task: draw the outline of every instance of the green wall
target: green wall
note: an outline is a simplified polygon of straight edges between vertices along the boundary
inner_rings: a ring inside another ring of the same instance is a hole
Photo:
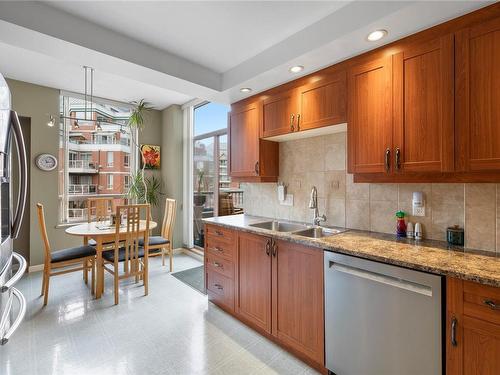
[[[12,94],[13,108],[20,116],[31,117],[31,171],[30,180],[31,184],[30,211],[30,266],[42,264],[44,259],[43,251],[43,244],[39,231],[35,203],[40,202],[44,204],[48,235],[53,250],[74,246],[81,244],[81,240],[65,234],[64,227],[57,227],[58,221],[58,171],[43,172],[34,165],[35,157],[41,153],[50,153],[58,156],[58,138],[59,130],[57,126],[51,128],[47,126],[48,114],[59,115],[59,90],[14,80],[6,79]],[[175,142],[171,139],[180,133],[169,135],[169,142],[164,144],[162,132],[162,120],[169,109],[162,112],[154,110],[147,116],[144,130],[139,135],[139,143],[162,144],[162,163],[165,159],[164,149]],[[180,170],[169,171],[165,168],[171,163],[163,163],[161,170],[148,172],[156,174],[164,180],[164,176],[182,181],[182,130],[181,133]],[[160,207],[153,209],[153,220],[161,222],[162,217]],[[180,171],[180,175],[173,175]]]
[[[162,121],[163,127],[161,143],[162,149],[162,164],[161,171],[162,179],[165,188],[164,191],[168,197],[173,198],[177,200],[177,209],[174,236],[174,248],[183,247],[183,208],[182,206],[183,194],[183,111],[179,105],[173,105],[162,111]]]

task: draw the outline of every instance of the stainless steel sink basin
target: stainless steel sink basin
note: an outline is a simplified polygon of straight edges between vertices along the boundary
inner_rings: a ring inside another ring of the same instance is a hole
[[[311,238],[320,238],[332,236],[339,233],[343,232],[346,230],[330,228],[318,227],[313,227],[303,230],[294,232],[295,235],[298,235]]]
[[[292,223],[276,221],[269,221],[267,222],[258,223],[254,224],[251,224],[248,226],[264,229],[280,232],[292,232],[296,231],[301,230],[307,227],[306,225],[296,223]]]

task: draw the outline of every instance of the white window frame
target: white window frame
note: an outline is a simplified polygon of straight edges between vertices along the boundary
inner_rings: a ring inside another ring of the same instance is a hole
[[[109,167],[113,167],[114,165],[114,152],[112,151],[107,151],[106,160],[107,158],[107,166]]]
[[[114,181],[114,175],[112,174],[107,174],[106,177],[107,190],[111,190],[113,189]]]
[[[126,167],[130,167],[130,155],[125,153],[123,159],[123,166]]]

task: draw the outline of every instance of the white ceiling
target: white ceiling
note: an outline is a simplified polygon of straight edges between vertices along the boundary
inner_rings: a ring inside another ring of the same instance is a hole
[[[167,2],[135,1],[126,2],[106,1],[49,1],[50,6],[57,8],[141,42],[169,52],[206,67],[219,73],[223,73],[319,20],[345,4],[347,2],[321,1],[300,1],[292,2],[288,1],[220,2]]]
[[[249,95],[239,92],[240,87],[251,87],[255,93],[293,79],[407,35],[487,5],[480,1],[345,1],[301,2],[289,1],[267,2],[196,2],[122,1],[10,2],[0,1],[0,72],[11,78],[78,92],[83,92],[83,65],[95,67],[95,95],[121,101],[129,101],[144,98],[160,109],[172,104],[182,104],[194,98],[230,103]],[[373,43],[365,41],[367,33],[378,28],[389,29],[389,36],[382,41]],[[291,75],[287,69],[294,64],[304,65],[306,69],[299,75]]]

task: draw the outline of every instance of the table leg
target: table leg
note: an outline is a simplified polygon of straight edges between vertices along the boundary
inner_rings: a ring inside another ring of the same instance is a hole
[[[99,236],[97,236],[96,241],[97,242],[96,247],[96,265],[97,267],[96,272],[97,270],[96,295],[95,293],[96,299],[97,299],[101,298],[102,292],[103,294],[104,284],[104,272],[102,254],[102,248],[103,250],[102,242],[102,238]]]

